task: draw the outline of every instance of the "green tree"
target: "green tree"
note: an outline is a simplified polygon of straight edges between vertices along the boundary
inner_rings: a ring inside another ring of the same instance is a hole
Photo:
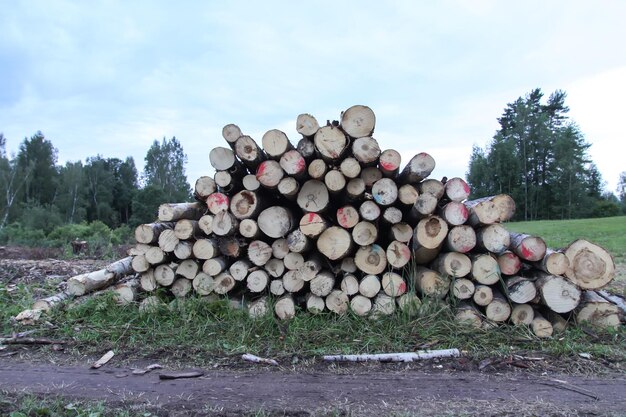
[[[473,190],[474,198],[499,193],[509,193],[517,203],[516,219],[525,220],[578,217],[592,214],[594,202],[600,200],[603,182],[597,169],[588,158],[587,151],[589,147],[579,129],[567,116],[568,108],[565,104],[566,93],[558,90],[549,96],[546,104],[542,104],[544,96],[539,88],[508,104],[499,120],[500,128],[485,151],[475,147],[472,153],[467,179]]]
[[[164,190],[152,185],[148,185],[142,189],[138,190],[134,195],[132,202],[132,213],[129,224],[134,227],[141,224],[154,222],[157,218],[157,212],[159,205],[166,201],[167,197]]]
[[[0,227],[0,231],[4,228],[12,217],[16,217],[17,208],[20,196],[30,178],[32,169],[30,165],[24,168],[20,167],[18,163],[17,158],[8,156],[6,152],[6,139],[2,133],[0,133]]]
[[[86,195],[83,188],[85,182],[84,175],[84,169],[82,161],[76,162],[67,162],[67,164],[59,169],[59,195],[57,199],[57,204],[60,214],[65,222],[72,224],[81,222],[86,216]]]
[[[115,160],[115,163],[110,163],[114,168],[114,175],[115,179],[113,205],[118,214],[119,223],[124,224],[129,222],[132,214],[132,201],[134,196],[138,189],[138,175],[133,157],[127,157],[125,161]]]
[[[115,177],[109,160],[105,159],[100,155],[87,158],[84,170],[84,188],[87,194],[87,207],[86,216],[88,221],[92,221],[99,220],[108,225],[115,225],[116,213],[112,205],[114,195]]]
[[[53,204],[57,194],[58,176],[58,172],[56,167],[57,157],[57,150],[52,143],[39,131],[29,139],[25,138],[23,142],[21,143],[17,157],[17,162],[19,169],[23,172],[30,171],[31,174],[25,184],[23,203],[27,202],[44,206]]]
[[[191,198],[191,189],[187,180],[185,172],[185,165],[187,161],[187,157],[179,141],[174,137],[170,140],[164,139],[159,143],[156,139],[146,154],[143,179],[146,186],[151,186],[164,191],[165,200],[161,202],[177,202],[186,201]]]

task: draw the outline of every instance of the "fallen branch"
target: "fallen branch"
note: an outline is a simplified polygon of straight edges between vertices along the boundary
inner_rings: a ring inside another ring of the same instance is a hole
[[[263,358],[250,354],[243,354],[242,357],[243,360],[255,363],[269,364],[270,365],[278,366],[278,362],[272,359]]]
[[[457,349],[444,349],[442,350],[429,350],[414,352],[393,353],[381,354],[342,355],[327,355],[322,358],[326,361],[364,362],[370,361],[387,362],[410,362],[420,360],[437,358],[460,357],[460,351]]]
[[[28,345],[39,345],[60,344],[64,344],[67,342],[60,340],[55,340],[44,338],[26,338],[13,337],[9,338],[0,338],[0,345],[21,345],[19,344]]]
[[[68,283],[67,290],[69,294],[79,296],[83,295],[108,286],[112,284],[120,278],[132,273],[132,257],[129,257],[119,260],[98,271],[83,274],[69,278],[67,282]]]
[[[204,375],[204,373],[200,371],[189,371],[189,372],[167,373],[163,373],[159,374],[159,379],[162,380],[168,380],[186,378],[195,378],[200,377]]]
[[[106,353],[96,362],[90,367],[93,369],[97,369],[99,368],[111,360],[111,358],[114,356],[114,352],[111,350]]]
[[[623,315],[626,315],[626,303],[622,297],[615,295],[612,294],[604,290],[597,291],[597,293],[603,297],[605,299],[618,307]]]

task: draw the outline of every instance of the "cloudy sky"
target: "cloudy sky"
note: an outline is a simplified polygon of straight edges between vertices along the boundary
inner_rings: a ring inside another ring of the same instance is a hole
[[[438,161],[434,176],[465,176],[472,144],[483,146],[490,141],[505,105],[539,86],[547,95],[558,88],[567,91],[571,117],[579,124],[591,146],[590,152],[611,191],[615,190],[620,171],[625,171],[626,127],[623,118],[626,89],[626,56],[624,52],[626,1],[537,1],[509,2],[481,0],[463,1],[313,1],[304,3],[283,1],[68,1],[0,1],[0,130],[7,138],[9,151],[16,151],[20,141],[40,130],[58,147],[60,164],[100,154],[106,157],[134,157],[139,169],[152,140],[177,136],[188,155],[187,176],[192,184],[198,176],[214,173],[207,160],[211,147],[222,146],[221,127],[233,122],[258,141],[266,130],[280,128],[296,141],[295,120],[299,113],[311,113],[321,121],[337,119],[341,111],[356,103],[368,105],[377,113],[376,137],[382,147],[400,150],[405,162],[416,152],[427,151]]]

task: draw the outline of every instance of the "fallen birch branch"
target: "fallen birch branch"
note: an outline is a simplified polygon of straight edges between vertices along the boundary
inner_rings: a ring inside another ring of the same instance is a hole
[[[459,357],[461,352],[457,349],[444,349],[442,350],[429,350],[414,352],[391,353],[381,354],[342,355],[327,355],[323,356],[323,360],[328,361],[357,362],[377,361],[378,362],[410,362],[420,360],[438,358]]]
[[[243,354],[242,357],[243,360],[255,363],[269,364],[270,365],[278,366],[278,362],[272,359],[263,358],[250,354]]]
[[[13,337],[11,338],[0,338],[0,345],[16,345],[20,344],[27,345],[38,345],[59,344],[63,344],[67,342],[60,340],[53,340],[45,338],[21,338]]]

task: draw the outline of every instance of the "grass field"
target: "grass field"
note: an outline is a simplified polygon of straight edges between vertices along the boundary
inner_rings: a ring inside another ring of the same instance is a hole
[[[604,218],[524,222],[512,222],[506,224],[507,229],[517,232],[521,232],[542,237],[551,248],[560,248],[565,247],[576,239],[582,238],[593,242],[607,249],[615,258],[619,262],[626,262],[626,216]]]

